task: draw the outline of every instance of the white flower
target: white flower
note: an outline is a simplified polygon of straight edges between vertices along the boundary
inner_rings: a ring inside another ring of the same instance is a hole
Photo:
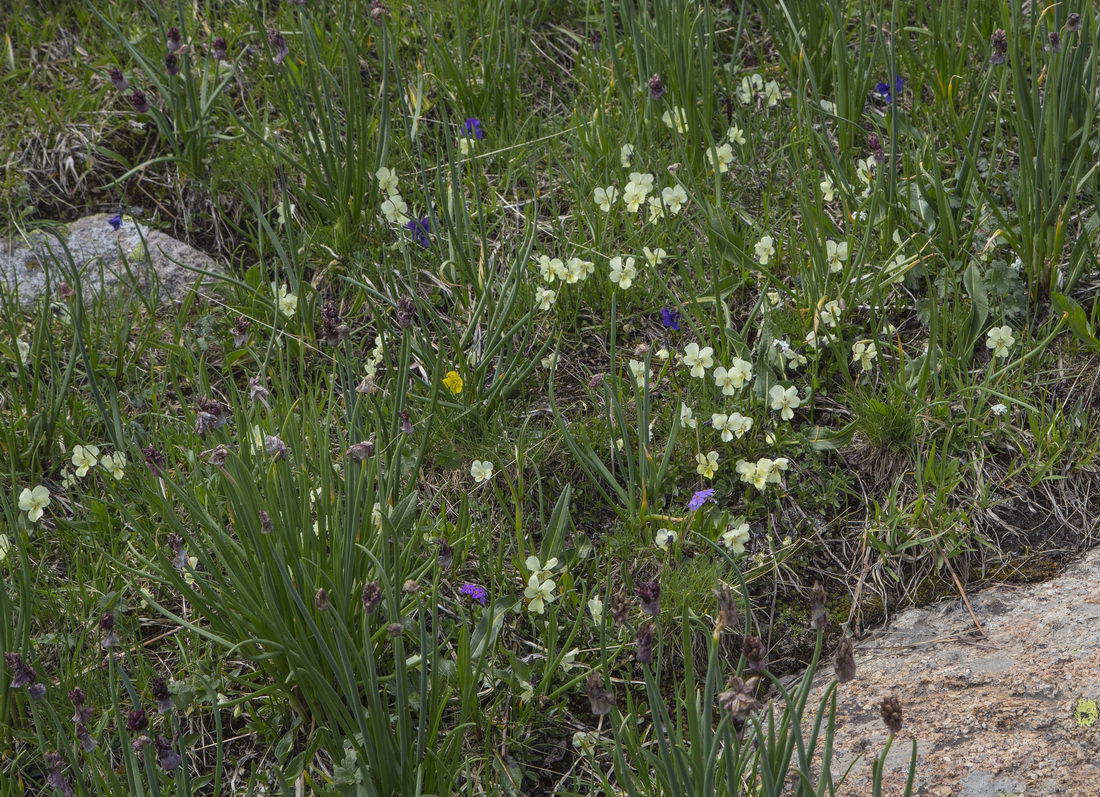
[[[399,184],[398,175],[387,167],[383,166],[376,171],[375,175],[378,181],[379,187],[386,195],[390,196],[398,194],[398,186]]]
[[[602,187],[595,188],[593,194],[593,199],[603,212],[610,212],[612,206],[618,197],[619,193],[618,189],[613,186],[607,186],[606,188]]]
[[[635,149],[633,145],[628,143],[622,145],[620,152],[620,160],[623,168],[630,168]]]
[[[298,297],[294,294],[289,292],[288,286],[284,284],[277,289],[276,293],[278,310],[284,315],[289,318],[295,314],[298,302]]]
[[[409,220],[408,213],[408,207],[406,203],[400,195],[395,193],[389,196],[381,203],[381,210],[383,215],[387,221],[393,224],[404,224]]]
[[[616,256],[609,261],[610,269],[610,280],[624,290],[629,288],[637,274],[634,257],[628,257]]]
[[[655,195],[647,197],[647,202],[649,209],[649,215],[648,222],[653,223],[665,217],[666,213],[665,206],[660,196]]]
[[[824,201],[829,202],[833,201],[835,194],[835,185],[831,177],[827,175],[819,184],[819,188],[822,194]]]
[[[85,446],[81,445],[77,445],[73,447],[71,461],[76,470],[76,476],[81,477],[85,476],[91,468],[97,464],[98,458],[100,453],[98,447],[91,445]]]
[[[33,523],[41,518],[44,509],[50,502],[50,492],[44,485],[37,485],[33,488],[24,488],[19,496],[18,505],[19,510],[26,512],[29,521]]]
[[[748,523],[743,521],[739,523],[735,520],[721,536],[722,544],[727,548],[735,555],[740,555],[744,553],[745,545],[749,540],[750,536],[750,528]]]
[[[789,345],[782,349],[782,354],[793,368],[797,368],[806,365],[808,361],[806,357]]]
[[[554,601],[557,597],[554,593],[556,586],[555,582],[549,579],[540,581],[537,574],[531,574],[524,592],[524,597],[529,600],[528,610],[537,614],[543,614],[545,610],[545,605]]]
[[[775,252],[774,241],[771,236],[765,235],[754,245],[755,254],[758,262],[763,265],[767,265],[771,257]]]
[[[566,275],[565,280],[569,285],[585,279],[594,272],[595,268],[593,262],[583,260],[577,257],[573,257],[566,263]]]
[[[988,331],[986,344],[987,348],[991,349],[994,357],[1006,358],[1009,356],[1010,350],[1016,342],[1011,327],[1006,325],[999,327],[993,327]]]
[[[647,194],[653,190],[655,182],[655,175],[651,173],[644,173],[632,172],[628,175],[629,181],[642,187]]]
[[[711,451],[705,455],[699,452],[696,456],[697,467],[696,470],[698,474],[708,479],[713,479],[718,467],[719,457],[717,451]]]
[[[680,134],[684,134],[688,129],[688,125],[685,108],[680,107],[675,107],[669,110],[666,110],[661,119],[667,127],[674,130]]]
[[[768,483],[779,483],[783,471],[787,470],[789,462],[786,458],[778,458],[774,460],[762,457],[754,463],[749,461],[741,460],[737,462],[736,468],[740,476],[741,481],[753,484],[758,490],[763,491]]]
[[[558,358],[558,352],[554,352],[542,358],[540,362],[541,366],[546,369],[551,369],[556,365]]]
[[[843,268],[843,262],[848,259],[848,242],[837,242],[827,239],[826,244],[827,262],[831,273],[839,273]]]
[[[720,413],[712,414],[711,423],[713,428],[721,433],[721,441],[730,442],[735,436],[739,439],[751,428],[754,422],[752,418],[744,416],[737,412],[728,415]]]
[[[708,149],[706,153],[707,159],[709,164],[720,173],[726,173],[734,158],[732,147],[728,142],[720,146]]]
[[[647,371],[645,364],[641,361],[631,359],[628,364],[631,371],[639,388],[644,388],[646,383]]]
[[[876,166],[875,161],[870,157],[857,160],[857,175],[860,180],[865,186],[862,196],[868,196],[874,179]]]
[[[738,99],[744,104],[748,104],[752,101],[754,91],[758,91],[762,89],[763,85],[762,77],[758,74],[743,77],[739,88],[737,92]]]
[[[546,255],[539,256],[539,266],[541,275],[544,281],[548,282],[552,282],[556,279],[565,280],[568,275],[568,270],[562,260],[558,258],[551,258]]]
[[[601,621],[604,609],[604,602],[598,597],[592,597],[587,603],[588,609],[594,621],[598,623]]]
[[[824,99],[820,101],[819,105],[822,110],[829,114],[835,114],[836,110],[836,105],[832,102]]]
[[[465,157],[469,155],[475,147],[477,139],[463,136],[458,141],[460,154]]]
[[[485,482],[492,478],[494,471],[493,463],[489,461],[473,460],[471,467],[471,475],[477,483]]]
[[[745,144],[745,140],[742,129],[735,125],[736,126],[731,126],[727,132],[727,138],[731,144],[743,145]]]
[[[535,299],[538,305],[539,309],[546,311],[551,309],[556,299],[556,291],[546,288],[540,287],[536,289]]]
[[[713,348],[708,346],[701,349],[696,342],[691,342],[685,348],[683,359],[683,363],[690,368],[690,373],[692,377],[699,378],[704,378],[706,369],[713,367]]]
[[[675,531],[666,528],[662,528],[657,531],[655,538],[655,544],[663,551],[667,552],[670,546],[675,543],[678,535]]]
[[[114,454],[106,454],[100,460],[100,465],[117,480],[122,480],[124,476],[124,469],[126,462],[125,455],[119,451]]]
[[[767,107],[773,107],[778,104],[781,98],[780,88],[777,82],[773,80],[765,84],[764,89],[765,100]]]
[[[735,358],[730,368],[721,367],[716,368],[713,375],[716,385],[721,388],[724,395],[733,395],[739,389],[752,380],[753,376],[752,364],[739,358]]]
[[[991,410],[994,414],[999,416],[1005,414],[1008,410],[1007,406],[1002,403],[997,403],[991,406]]]
[[[61,483],[63,488],[70,489],[77,484],[77,477],[67,468],[65,468],[62,473],[62,478]]]
[[[819,318],[820,322],[832,328],[836,327],[841,317],[843,309],[843,304],[838,300],[832,300],[825,303],[819,314]]]
[[[16,339],[15,343],[20,361],[24,365],[28,365],[30,358],[30,344],[21,339]]]
[[[676,215],[680,212],[686,203],[688,198],[685,190],[680,184],[670,187],[666,187],[662,190],[661,197],[661,201],[671,214]]]
[[[669,357],[669,353],[667,348],[662,347],[655,352],[655,357],[662,362],[667,361]]]
[[[559,564],[559,560],[555,557],[550,558],[545,564],[541,563],[537,556],[531,554],[525,561],[525,566],[532,575],[537,576],[540,581],[551,578],[553,569]]]
[[[693,415],[693,410],[684,403],[681,403],[680,414],[680,420],[681,426],[692,428],[697,428],[697,422]]]
[[[643,252],[645,259],[649,265],[654,267],[660,265],[667,256],[667,252],[662,248],[658,247],[654,249],[650,249],[649,247],[644,247]]]
[[[782,385],[772,385],[769,391],[769,396],[771,400],[771,409],[780,411],[782,420],[789,420],[793,418],[794,414],[793,410],[800,406],[801,401],[796,387],[792,385],[791,387],[785,389]]]
[[[871,370],[873,362],[877,356],[877,350],[876,345],[873,341],[867,340],[862,340],[853,344],[852,349],[852,361],[857,362],[861,365],[861,369],[865,372]]]
[[[0,563],[2,563],[6,558],[11,547],[11,543],[6,534],[0,534]]]
[[[644,184],[638,183],[632,181],[627,183],[623,190],[623,201],[629,212],[637,212],[641,206],[646,200],[649,191]]]

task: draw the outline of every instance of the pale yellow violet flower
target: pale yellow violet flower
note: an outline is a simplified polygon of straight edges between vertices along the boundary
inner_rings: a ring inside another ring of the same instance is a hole
[[[50,502],[50,492],[44,485],[37,485],[33,488],[24,488],[18,497],[18,508],[27,513],[28,520],[33,523],[38,521],[43,514],[43,510]]]
[[[573,284],[579,281],[583,281],[594,272],[595,268],[593,262],[583,260],[577,257],[573,257],[566,263],[567,269],[565,281],[569,284]]]
[[[752,380],[753,376],[752,364],[740,358],[735,358],[729,370],[721,366],[714,370],[714,378],[716,385],[722,389],[723,395],[732,395],[739,389]]]
[[[1007,358],[1010,354],[1010,350],[1016,342],[1011,327],[1005,325],[998,327],[993,327],[987,333],[987,337],[986,346],[993,351],[993,356],[1001,358]]]
[[[781,98],[781,94],[779,84],[774,80],[766,83],[764,87],[764,96],[767,107],[773,107],[778,104]]]
[[[709,164],[720,173],[726,173],[734,159],[732,147],[729,143],[725,143],[720,146],[708,149],[706,153],[707,159]]]
[[[751,428],[754,422],[752,418],[744,416],[737,412],[731,414],[713,413],[711,420],[712,428],[719,432],[723,442],[730,442],[735,436],[739,439]]]
[[[825,303],[819,314],[819,319],[821,323],[835,329],[840,319],[843,309],[843,304],[838,300],[831,300]]]
[[[637,274],[634,257],[630,257],[616,256],[609,261],[610,271],[610,280],[624,290],[629,288]]]
[[[630,167],[633,157],[635,149],[633,145],[628,143],[622,145],[620,152],[620,159],[622,167],[625,169]]]
[[[771,409],[780,411],[782,420],[791,420],[794,415],[793,410],[800,406],[801,401],[796,387],[792,385],[791,387],[787,388],[777,384],[772,386],[769,391],[769,396],[771,400]]]
[[[691,376],[697,378],[704,378],[706,369],[713,367],[713,348],[708,346],[701,349],[697,343],[693,342],[685,347],[683,358],[683,362],[690,370]]]
[[[755,244],[754,249],[757,260],[761,265],[767,265],[770,259],[775,252],[774,241],[771,236],[765,235]]]
[[[685,109],[681,107],[675,107],[669,110],[666,110],[661,119],[667,127],[674,130],[680,134],[684,134],[688,129],[688,123]]]
[[[843,268],[843,264],[848,258],[848,243],[826,240],[826,246],[827,262],[831,273],[839,273]]]
[[[628,364],[636,383],[639,388],[644,388],[647,375],[647,371],[644,362],[633,359],[631,359]]]
[[[289,318],[295,314],[298,302],[298,298],[295,294],[290,293],[287,285],[285,284],[275,289],[278,309],[281,313]],[[275,288],[274,283],[271,287]]]
[[[604,608],[604,602],[598,597],[592,597],[587,603],[588,609],[594,621],[598,623],[602,619]]]
[[[681,403],[680,414],[680,420],[681,426],[689,428],[697,428],[697,422],[693,415],[692,409],[684,403]]]
[[[607,186],[606,188],[602,187],[595,188],[593,194],[593,199],[603,212],[610,212],[613,204],[617,199],[619,195],[618,189],[613,186]]]
[[[408,213],[408,206],[402,197],[398,194],[394,193],[387,197],[381,204],[381,211],[386,220],[392,224],[404,224],[409,220]]]
[[[672,215],[678,215],[687,202],[688,197],[686,191],[680,184],[670,187],[666,187],[662,189],[661,198],[662,203]]]
[[[20,361],[24,366],[29,364],[30,356],[30,344],[21,339],[16,339],[15,343]]]
[[[544,565],[537,556],[532,555],[527,557],[524,564],[531,574],[537,576],[540,581],[550,578],[554,569],[559,564],[559,560],[555,557],[550,558]]]
[[[560,258],[551,258],[546,255],[539,256],[539,264],[540,272],[544,281],[548,282],[552,282],[556,279],[565,280],[568,275],[568,269]]]
[[[398,194],[398,186],[399,184],[398,175],[387,167],[383,166],[376,171],[375,175],[378,181],[379,187],[387,196]]]
[[[819,187],[824,201],[829,202],[833,201],[835,197],[835,185],[830,176],[827,176],[820,182]]]
[[[98,447],[93,445],[84,446],[82,445],[77,445],[73,447],[71,460],[72,464],[76,470],[76,477],[83,477],[87,474],[89,470],[97,464],[100,451]]]
[[[637,212],[645,201],[649,191],[644,184],[638,183],[631,181],[624,186],[622,197],[623,201],[629,212]]]
[[[648,265],[653,266],[659,266],[667,256],[667,252],[662,248],[658,247],[654,249],[650,249],[649,247],[643,247],[643,254]]]
[[[877,356],[877,351],[876,344],[870,340],[861,340],[853,344],[852,349],[852,361],[860,364],[863,372],[869,371],[873,366],[873,362]]]
[[[555,291],[547,288],[540,287],[536,289],[535,298],[539,308],[544,311],[550,310],[552,308],[557,296]]]
[[[730,127],[727,133],[727,138],[731,144],[744,145],[746,140],[745,140],[742,129],[736,125]]]
[[[660,528],[655,535],[655,545],[663,551],[667,552],[670,546],[675,543],[678,535],[675,531],[665,528]]]
[[[540,581],[538,574],[531,574],[524,592],[524,597],[529,600],[528,610],[539,615],[544,613],[546,604],[553,602],[558,597],[554,594],[556,587],[555,581],[549,579]]]
[[[745,549],[745,544],[749,541],[750,535],[750,528],[748,523],[743,521],[739,522],[739,524],[735,519],[721,536],[722,544],[735,555],[740,555],[744,553]]]
[[[696,470],[698,474],[708,479],[713,479],[718,468],[719,456],[716,451],[711,451],[706,454],[698,453],[696,456],[697,466]]]
[[[485,482],[491,479],[494,473],[494,467],[491,461],[474,460],[471,465],[471,475],[477,483]]]
[[[104,455],[100,460],[100,465],[117,480],[122,480],[124,476],[124,469],[126,462],[125,455],[120,452],[115,452],[117,453]]]

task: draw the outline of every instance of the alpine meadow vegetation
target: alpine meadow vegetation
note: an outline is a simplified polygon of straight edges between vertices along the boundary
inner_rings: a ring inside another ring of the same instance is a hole
[[[859,672],[859,639],[902,607],[951,596],[982,582],[1041,578],[1100,537],[1100,148],[1097,7],[1085,0],[483,0],[218,0],[14,0],[2,14],[0,203],[10,239],[101,212],[105,235],[132,219],[191,243],[226,266],[176,302],[152,285],[90,295],[70,253],[57,259],[52,289],[29,306],[0,286],[0,616],[0,791],[14,795],[845,795],[848,771],[867,771],[879,795],[886,754],[907,757],[913,794],[920,750],[896,695],[881,695],[885,742],[843,767],[833,759],[837,696]]]

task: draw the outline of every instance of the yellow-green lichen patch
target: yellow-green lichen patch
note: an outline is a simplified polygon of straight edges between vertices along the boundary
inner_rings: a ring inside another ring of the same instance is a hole
[[[1098,716],[1098,707],[1096,699],[1080,698],[1077,702],[1075,707],[1074,716],[1077,724],[1082,727],[1091,727],[1096,723]]]

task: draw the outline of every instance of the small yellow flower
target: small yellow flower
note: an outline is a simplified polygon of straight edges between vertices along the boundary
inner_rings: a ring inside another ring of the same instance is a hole
[[[445,387],[450,391],[452,395],[458,395],[462,392],[464,385],[464,380],[457,371],[451,370],[444,377],[442,381]]]

